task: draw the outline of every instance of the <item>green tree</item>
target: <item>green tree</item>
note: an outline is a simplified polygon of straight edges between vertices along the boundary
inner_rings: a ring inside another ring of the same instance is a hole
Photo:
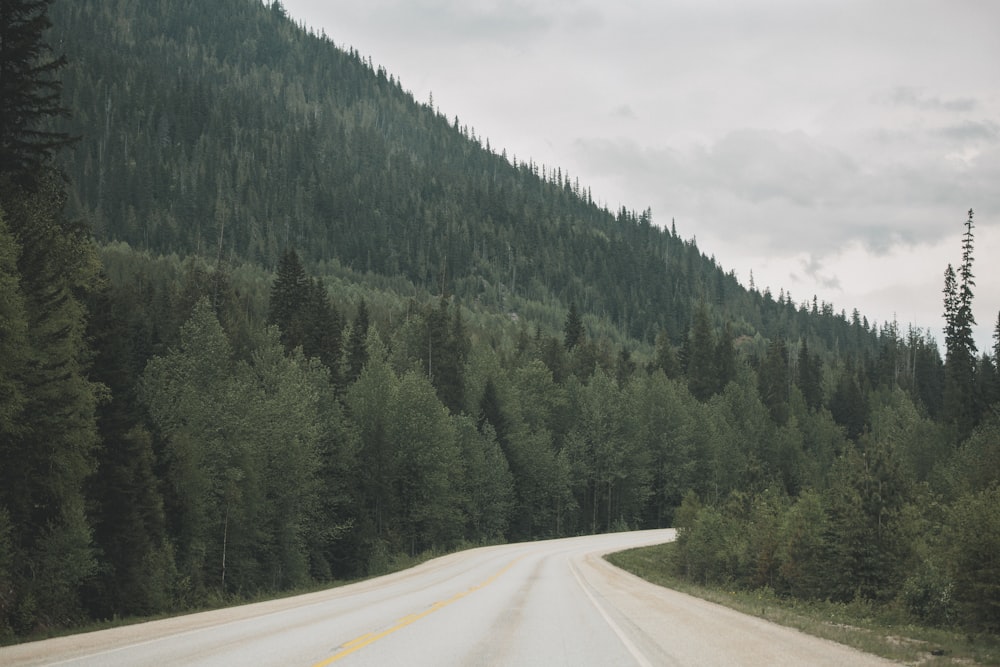
[[[848,601],[859,597],[867,601],[886,602],[898,594],[903,581],[912,540],[907,511],[910,487],[899,463],[894,433],[877,435],[865,435],[858,447],[848,449],[835,467],[828,496],[833,560],[828,571],[832,598]]]
[[[95,569],[90,530],[85,514],[83,486],[94,465],[94,449],[99,445],[95,409],[105,389],[87,377],[90,354],[85,339],[86,311],[80,299],[93,290],[98,278],[98,259],[84,229],[68,223],[61,214],[66,195],[58,176],[50,171],[41,171],[31,190],[0,176],[1,217],[5,218],[9,232],[0,235],[6,265],[0,272],[9,290],[2,300],[11,320],[3,325],[12,336],[3,343],[12,356],[0,374],[1,412],[12,419],[1,428],[6,436],[0,439],[0,507],[6,508],[12,530],[11,543],[15,547],[13,600],[3,621],[22,631],[41,625],[50,627],[81,615],[80,587]],[[9,263],[16,256],[16,272]]]
[[[479,429],[469,416],[459,415],[453,418],[464,473],[461,477],[461,493],[466,521],[465,539],[473,543],[489,543],[503,540],[506,535],[514,506],[514,482],[505,456],[488,422]]]
[[[829,588],[827,574],[827,555],[829,548],[826,538],[829,531],[827,514],[825,510],[823,496],[815,491],[806,489],[784,515],[781,530],[781,539],[778,556],[779,562],[780,588],[786,590],[795,597],[803,599],[821,599],[828,594]]]
[[[758,375],[758,387],[762,401],[767,408],[773,421],[779,425],[784,425],[790,415],[788,406],[789,394],[788,361],[787,349],[783,340],[775,338],[768,347],[767,354],[761,365]]]
[[[972,271],[974,239],[973,212],[970,208],[963,235],[962,260],[957,277],[950,263],[946,269],[944,293],[945,341],[946,352],[943,409],[942,417],[956,427],[959,438],[966,438],[975,424],[976,399],[974,395],[975,383],[976,347],[972,328],[976,324],[972,310],[974,275]]]
[[[694,317],[689,335],[689,344],[686,369],[689,389],[692,395],[699,400],[705,401],[718,391],[718,375],[716,367],[717,347],[711,328],[708,309],[704,302],[700,302],[694,313]]]
[[[357,312],[350,331],[345,352],[346,356],[346,382],[353,382],[357,380],[367,360],[367,341],[369,325],[369,317],[367,305],[363,297],[358,305]]]
[[[202,298],[181,330],[180,345],[161,356],[154,357],[147,365],[142,377],[140,395],[158,432],[165,440],[164,461],[167,486],[166,500],[177,550],[176,555],[179,570],[190,577],[190,594],[197,600],[210,588],[224,587],[230,513],[238,502],[242,481],[245,475],[250,425],[239,421],[244,408],[254,403],[236,386],[231,347],[207,298]]]
[[[585,329],[575,301],[571,301],[569,309],[564,325],[564,346],[566,350],[571,351],[577,346],[585,340]]]
[[[268,317],[268,323],[276,325],[281,331],[281,340],[289,351],[303,344],[306,336],[305,327],[306,308],[308,304],[310,282],[294,249],[287,249],[283,254],[279,263],[276,277],[271,289]]]
[[[455,432],[446,408],[439,402],[433,387],[422,373],[409,372],[400,379],[387,426],[387,437],[393,448],[396,469],[403,471],[397,482],[399,509],[397,519],[402,544],[412,556],[431,547],[449,548],[461,537],[464,518],[461,510],[462,500],[459,492],[461,468]]]
[[[389,431],[389,421],[394,410],[395,396],[398,390],[398,380],[386,360],[384,351],[374,327],[369,331],[368,348],[365,354],[368,360],[357,380],[348,388],[344,398],[347,424],[360,464],[357,476],[361,521],[358,530],[370,557],[394,542],[397,549],[400,538],[396,532],[395,519],[400,511],[396,487],[403,473],[398,467],[399,461]],[[370,560],[367,567],[374,574],[382,565]]]
[[[952,508],[948,521],[950,538],[950,560],[955,587],[955,597],[966,625],[971,628],[991,633],[1000,632],[1000,487],[995,485],[988,489],[963,496]]]
[[[68,112],[61,104],[60,94],[62,83],[55,75],[66,63],[65,57],[51,57],[46,32],[51,26],[47,11],[52,0],[3,0],[0,4],[0,178],[9,175],[27,185],[33,183],[36,174],[55,152],[73,141],[67,134],[44,129],[44,123],[54,117],[67,116]]]
[[[814,410],[819,408],[822,403],[822,364],[818,356],[810,354],[807,341],[803,339],[799,352],[797,365],[798,377],[798,386],[808,407]]]

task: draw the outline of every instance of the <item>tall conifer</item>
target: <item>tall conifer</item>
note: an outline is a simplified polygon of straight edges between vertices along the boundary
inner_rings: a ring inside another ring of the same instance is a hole
[[[73,141],[67,134],[41,129],[42,122],[54,116],[67,116],[68,112],[60,103],[61,83],[54,74],[67,63],[65,57],[52,57],[44,34],[51,25],[47,12],[51,0],[0,0],[0,174],[12,174],[23,184],[33,184],[37,171],[56,150]]]

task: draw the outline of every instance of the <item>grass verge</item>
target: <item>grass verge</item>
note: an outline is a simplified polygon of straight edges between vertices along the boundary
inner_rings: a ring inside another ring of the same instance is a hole
[[[608,554],[607,561],[650,582],[685,593],[819,637],[840,643],[905,664],[932,667],[947,665],[1000,665],[1000,638],[990,635],[970,635],[964,632],[918,626],[904,621],[902,613],[889,609],[880,609],[864,603],[847,604],[824,601],[804,601],[781,598],[768,590],[744,591],[696,585],[678,578],[673,573],[673,543]]]

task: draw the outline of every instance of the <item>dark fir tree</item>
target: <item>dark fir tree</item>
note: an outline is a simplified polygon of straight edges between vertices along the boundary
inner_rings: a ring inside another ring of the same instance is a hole
[[[564,325],[564,345],[567,350],[572,350],[583,342],[585,335],[583,323],[577,308],[576,302],[572,300]]]
[[[287,349],[291,350],[303,344],[305,337],[305,310],[310,298],[310,282],[295,250],[290,248],[283,253],[279,263],[276,278],[271,288],[268,322],[277,325],[281,333],[281,339]]]
[[[44,129],[44,123],[53,117],[69,115],[60,100],[61,83],[56,74],[66,63],[65,57],[53,57],[46,41],[46,32],[51,25],[47,14],[51,0],[0,0],[0,176],[13,173],[23,184],[32,183],[36,172],[56,150],[73,142],[67,134]]]
[[[662,329],[657,335],[655,345],[655,356],[653,362],[653,367],[662,370],[668,378],[676,378],[680,373],[680,364],[673,346],[670,341],[668,333]]]
[[[836,423],[843,427],[846,435],[851,439],[856,441],[864,431],[867,420],[867,409],[865,399],[854,373],[850,371],[845,371],[841,375],[829,403],[830,411]]]
[[[346,380],[351,383],[357,380],[367,361],[368,355],[366,344],[369,326],[369,316],[366,301],[361,298],[350,332],[346,350]]]
[[[733,343],[733,336],[731,324],[727,321],[717,341],[715,358],[716,376],[716,392],[722,392],[728,383],[736,379],[737,367],[736,352]]]
[[[313,278],[308,284],[305,303],[301,316],[304,322],[302,326],[303,336],[303,351],[307,356],[318,358],[331,372],[331,381],[335,383],[338,363],[341,352],[343,323],[339,312],[331,301],[326,289],[318,278]]]
[[[694,397],[704,402],[716,392],[718,386],[716,363],[716,344],[711,328],[708,309],[705,303],[701,302],[695,310],[690,332],[687,359],[687,376],[689,389]]]
[[[812,409],[818,409],[822,402],[822,392],[821,379],[822,364],[818,356],[810,354],[807,341],[803,340],[799,353],[798,362],[798,386],[808,407]]]
[[[775,339],[770,344],[765,358],[758,373],[758,387],[762,401],[769,411],[773,421],[780,425],[785,423],[788,418],[789,380],[788,379],[788,357],[786,345],[782,339]]]
[[[94,467],[94,451],[99,443],[95,414],[100,389],[88,375],[90,355],[85,338],[86,312],[80,298],[96,286],[98,261],[85,229],[62,218],[65,195],[60,177],[51,170],[41,170],[31,190],[13,183],[10,178],[0,176],[0,200],[13,237],[17,239],[19,290],[28,322],[19,324],[17,316],[10,324],[15,330],[25,323],[28,347],[20,365],[15,341],[13,405],[0,407],[0,412],[13,412],[15,420],[5,427],[12,437],[0,438],[0,505],[5,509],[12,524],[11,539],[15,546],[13,584],[0,615],[13,614],[26,630],[37,624],[50,625],[81,614],[80,585],[93,574],[96,564],[91,546],[91,533],[85,513],[83,483]],[[0,617],[0,627],[9,620]]]
[[[973,212],[970,208],[963,235],[962,250],[962,261],[957,276],[950,263],[946,269],[944,291],[945,343],[946,352],[944,392],[942,418],[956,427],[958,436],[961,440],[968,436],[975,424],[976,401],[975,388],[976,347],[973,335],[973,327],[976,323],[972,311],[973,289],[975,282],[972,270],[973,256]]]

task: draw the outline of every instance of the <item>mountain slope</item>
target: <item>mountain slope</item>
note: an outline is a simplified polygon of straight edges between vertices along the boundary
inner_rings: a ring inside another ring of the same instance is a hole
[[[612,319],[624,334],[650,342],[664,328],[675,343],[686,337],[693,305],[701,300],[717,305],[716,326],[731,320],[743,335],[819,336],[828,347],[864,337],[827,305],[803,319],[795,306],[743,288],[692,243],[652,224],[650,213],[610,212],[595,205],[588,190],[557,170],[515,160],[408,94],[393,76],[292,23],[277,4],[267,7],[253,0],[223,0],[211,3],[122,0],[84,0],[54,4],[54,43],[65,50],[71,64],[64,74],[64,95],[74,114],[72,131],[85,137],[66,166],[75,188],[74,211],[91,221],[100,240],[123,240],[136,248],[252,261],[273,268],[284,247],[295,246],[309,263],[334,260],[357,271],[404,276],[417,285],[502,309],[512,308],[510,297],[567,305],[576,300],[583,311]]]

